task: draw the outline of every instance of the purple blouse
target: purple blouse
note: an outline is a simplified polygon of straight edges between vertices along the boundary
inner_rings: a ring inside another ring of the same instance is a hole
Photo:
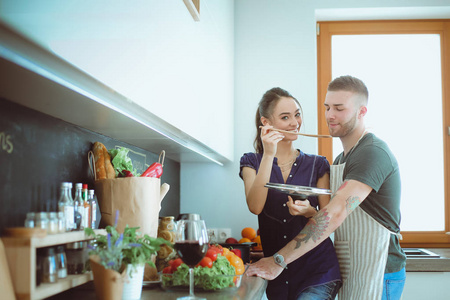
[[[269,299],[295,299],[305,288],[333,281],[340,281],[341,279],[337,257],[331,240],[327,238],[320,245],[288,265],[288,269],[284,270],[277,278],[269,282],[266,292]],[[309,219],[303,216],[291,216],[287,206],[288,196],[278,191],[269,189],[264,209],[258,216],[261,241],[265,257],[269,257],[282,248],[301,231]],[[322,156],[306,154],[301,152],[294,163],[287,179],[286,184],[316,187],[318,179],[322,177],[325,173],[329,173],[330,167],[326,158]],[[254,169],[258,172],[263,154],[253,153],[246,153],[240,158],[240,175],[242,179],[242,167],[248,167]],[[280,169],[277,164],[277,158],[274,158],[270,179],[270,183],[285,183]],[[318,197],[307,197],[312,206],[319,210]]]

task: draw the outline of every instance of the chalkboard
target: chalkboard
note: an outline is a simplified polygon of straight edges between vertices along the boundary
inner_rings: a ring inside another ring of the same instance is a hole
[[[133,162],[133,165],[141,174],[149,164],[158,161],[159,153],[152,153],[100,134],[74,125],[4,99],[0,97],[0,235],[5,227],[23,226],[25,218],[27,212],[52,211],[57,211],[57,204],[60,193],[60,183],[66,181],[76,183],[87,183],[90,189],[94,189],[94,177],[90,171],[87,156],[94,142],[98,141],[104,144],[107,149],[122,147],[130,149],[129,155]],[[180,167],[179,163],[166,158],[164,164],[164,172],[160,182],[170,184],[170,190],[161,205],[160,216],[178,216],[180,209]]]

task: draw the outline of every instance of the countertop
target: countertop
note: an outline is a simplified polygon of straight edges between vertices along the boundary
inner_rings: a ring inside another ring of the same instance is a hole
[[[241,285],[237,290],[232,290],[225,292],[196,292],[194,289],[195,296],[201,296],[210,300],[218,300],[261,299],[267,286],[267,281],[258,277],[249,277],[244,275]],[[51,300],[77,300],[81,299],[86,300],[96,300],[95,291],[92,281],[81,286],[56,295],[49,298]],[[170,300],[174,300],[181,296],[187,296],[190,292],[171,292],[163,290],[158,283],[154,285],[148,285],[143,287],[141,300],[147,299]]]
[[[406,271],[409,272],[450,272],[450,248],[425,248],[441,256],[440,258],[408,258],[406,264]]]

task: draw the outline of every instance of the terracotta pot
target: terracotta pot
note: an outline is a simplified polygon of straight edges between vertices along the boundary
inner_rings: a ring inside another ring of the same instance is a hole
[[[124,278],[126,275],[126,269],[122,273],[109,269],[105,269],[104,266],[99,263],[98,264],[99,258],[95,256],[90,256],[90,262],[91,268],[93,272],[96,297],[99,300],[121,300],[122,298],[124,283]]]

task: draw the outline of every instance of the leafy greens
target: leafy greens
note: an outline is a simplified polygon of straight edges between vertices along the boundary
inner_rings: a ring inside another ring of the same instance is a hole
[[[194,283],[196,288],[200,288],[204,290],[219,290],[230,287],[235,287],[234,279],[236,278],[235,273],[235,269],[229,262],[226,257],[219,255],[211,268],[199,266],[194,268]],[[175,287],[185,287],[189,286],[189,267],[183,263],[177,269],[174,273],[169,275],[163,274],[162,279],[163,283],[166,288]]]

